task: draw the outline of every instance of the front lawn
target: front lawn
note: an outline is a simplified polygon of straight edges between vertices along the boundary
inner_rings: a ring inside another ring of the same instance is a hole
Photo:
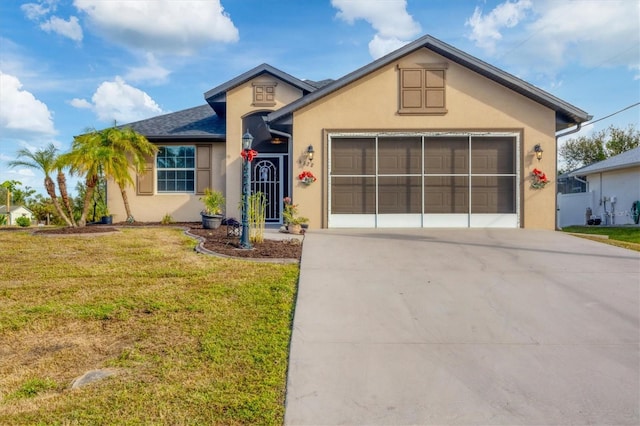
[[[612,226],[570,226],[562,229],[562,231],[570,233],[582,234],[586,237],[590,235],[596,235],[607,236],[609,239],[596,239],[606,243],[623,247],[638,251],[640,251],[640,227],[634,226],[620,226],[616,227]]]
[[[288,352],[294,299],[298,276],[298,265],[266,264],[216,258],[197,254],[193,250],[195,242],[176,229],[148,228],[144,229],[126,229],[110,235],[49,237],[33,235],[26,231],[0,232],[0,378],[0,424],[264,424],[282,424]],[[93,369],[110,369],[114,376],[79,389],[70,390],[71,380]]]

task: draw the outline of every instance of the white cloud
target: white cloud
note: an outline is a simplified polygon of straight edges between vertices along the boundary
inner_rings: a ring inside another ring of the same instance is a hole
[[[632,68],[640,63],[640,18],[640,2],[623,0],[611,0],[604,2],[585,0],[568,1],[540,0],[533,2],[526,0],[520,0],[516,2],[506,1],[485,15],[478,8],[467,22],[473,31],[469,37],[488,53],[503,57],[505,61],[518,64],[529,71],[541,72],[550,75],[572,61],[587,67],[612,66],[624,66]],[[514,40],[522,40],[516,46]]]
[[[57,0],[45,0],[38,3],[26,3],[21,5],[21,9],[30,20],[38,20],[44,16],[56,10]]]
[[[152,53],[146,53],[146,64],[142,66],[129,68],[129,70],[125,77],[128,81],[138,82],[143,81],[149,81],[158,84],[164,83],[171,72],[160,65],[155,57]]]
[[[369,51],[372,57],[376,59],[394,50],[408,42],[402,40],[409,40],[421,32],[421,27],[406,10],[406,0],[394,1],[347,0],[332,0],[331,5],[339,10],[336,16],[350,24],[361,18],[366,21],[378,32],[369,44]]]
[[[238,31],[218,0],[192,0],[174,1],[170,0],[134,1],[74,0],[75,7],[86,14],[92,25],[108,38],[130,47],[170,53],[190,54],[199,47],[212,42],[234,42],[238,40]]]
[[[56,133],[54,127],[51,113],[46,104],[39,100],[31,93],[22,89],[22,84],[17,77],[0,71],[0,128],[10,134],[18,134],[22,132],[29,134],[52,134]]]
[[[93,110],[101,121],[110,122],[116,121],[120,123],[126,123],[140,120],[154,116],[164,112],[159,106],[148,94],[141,90],[129,85],[120,77],[117,77],[112,81],[107,81],[102,83],[96,90],[91,99],[92,102],[82,99],[74,98],[69,102],[73,107],[86,109],[89,108]]]
[[[511,28],[517,25],[523,18],[527,10],[531,9],[532,5],[531,0],[519,0],[514,2],[508,1],[495,7],[490,13],[483,15],[481,7],[476,7],[472,16],[464,24],[472,28],[471,40],[475,41],[479,47],[492,51],[495,47],[495,43],[502,38],[501,30],[504,28]]]
[[[53,15],[50,19],[40,25],[40,28],[47,32],[53,32],[78,42],[83,40],[83,32],[77,17],[71,16],[68,21]]]
[[[74,107],[80,109],[93,109],[93,105],[85,99],[74,98],[68,103]]]

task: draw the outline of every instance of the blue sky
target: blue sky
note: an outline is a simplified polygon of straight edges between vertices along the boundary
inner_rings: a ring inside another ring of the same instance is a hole
[[[427,33],[521,78],[590,113],[597,120],[640,101],[640,3],[636,0],[215,0],[35,0],[31,1],[1,0],[0,11],[0,181],[14,179],[43,193],[42,176],[27,169],[7,167],[19,148],[36,149],[53,142],[62,152],[68,150],[74,136],[91,127],[101,129],[117,122],[121,124],[204,104],[204,92],[264,62],[302,79],[336,79]],[[640,127],[640,107],[636,106],[585,128],[580,134],[588,134],[612,125]]]

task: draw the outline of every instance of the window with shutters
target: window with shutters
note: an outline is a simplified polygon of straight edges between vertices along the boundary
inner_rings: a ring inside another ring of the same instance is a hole
[[[446,104],[446,74],[447,64],[425,64],[420,66],[404,67],[399,67],[399,89],[400,93],[399,100],[400,104],[398,113],[402,114],[437,114],[442,115],[447,113]]]
[[[278,83],[274,82],[259,82],[253,83],[253,106],[258,106],[262,107],[269,106],[276,106],[275,97],[275,89]]]
[[[157,193],[195,192],[195,172],[196,168],[195,159],[195,146],[164,146],[159,148],[156,159],[157,175]]]

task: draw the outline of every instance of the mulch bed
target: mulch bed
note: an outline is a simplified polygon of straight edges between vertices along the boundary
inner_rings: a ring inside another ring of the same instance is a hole
[[[202,224],[198,222],[176,223],[169,225],[162,225],[158,223],[144,223],[136,222],[132,224],[126,223],[119,223],[114,226],[104,225],[88,225],[84,227],[72,228],[68,227],[48,229],[38,229],[36,233],[59,235],[83,235],[101,233],[117,232],[118,228],[152,226],[178,226],[187,229],[189,234],[196,235],[202,239],[204,248],[215,253],[233,257],[257,259],[300,259],[302,251],[302,246],[300,241],[296,239],[272,240],[265,239],[262,243],[255,243],[252,250],[242,250],[240,246],[238,237],[228,237],[226,226],[222,226],[217,229],[203,229]]]

